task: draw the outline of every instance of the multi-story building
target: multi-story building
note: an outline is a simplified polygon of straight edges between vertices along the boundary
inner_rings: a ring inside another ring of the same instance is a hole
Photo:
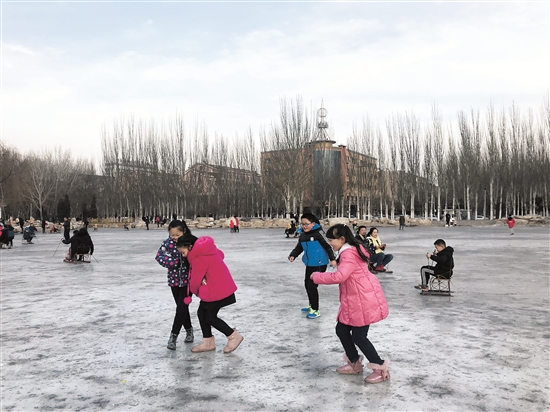
[[[314,140],[308,142],[301,147],[261,152],[261,171],[263,186],[266,194],[280,198],[282,206],[287,212],[301,210],[308,208],[315,213],[322,215],[330,214],[335,207],[341,208],[346,205],[346,210],[352,214],[357,208],[357,204],[364,195],[366,190],[372,190],[370,182],[374,180],[377,172],[377,158],[354,151],[349,150],[345,145],[335,145],[335,141],[329,139],[326,133],[327,124],[324,120],[327,111],[322,107],[319,112],[318,132]]]

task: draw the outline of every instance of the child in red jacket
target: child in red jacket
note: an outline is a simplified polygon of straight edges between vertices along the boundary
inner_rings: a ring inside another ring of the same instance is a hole
[[[378,279],[369,271],[368,266],[369,255],[365,248],[357,241],[348,226],[341,224],[336,224],[328,229],[327,236],[331,246],[338,255],[338,264],[336,272],[314,272],[311,276],[312,281],[318,284],[339,284],[339,291],[340,305],[337,317],[336,333],[340,340],[345,351],[344,358],[347,364],[337,368],[337,372],[343,374],[358,374],[363,372],[362,356],[359,355],[356,346],[362,351],[369,361],[367,367],[374,371],[364,380],[368,383],[378,383],[389,379],[388,360],[382,360],[367,336],[370,325],[386,318],[389,312],[385,296]]]
[[[506,224],[507,223],[510,230],[510,235],[514,235],[514,230],[515,220],[512,215],[509,215],[506,220]]]
[[[231,353],[238,347],[243,340],[243,336],[235,329],[231,328],[228,324],[217,316],[220,309],[236,302],[235,293],[237,287],[223,259],[225,255],[215,246],[213,238],[206,236],[198,238],[190,234],[186,234],[178,239],[177,244],[178,251],[187,259],[190,265],[189,278],[189,291],[198,296],[201,300],[197,313],[203,335],[202,343],[192,348],[191,352],[215,351],[214,337],[212,333],[212,327],[223,333],[229,339],[223,351],[225,353]],[[188,304],[192,298],[188,297]]]

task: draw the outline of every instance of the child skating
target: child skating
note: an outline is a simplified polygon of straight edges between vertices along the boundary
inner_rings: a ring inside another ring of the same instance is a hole
[[[515,221],[514,217],[511,215],[509,215],[506,220],[506,222],[508,226],[510,231],[510,235],[514,235],[514,231]]]
[[[183,235],[190,232],[185,222],[178,220],[174,220],[168,225],[169,237],[162,244],[157,253],[155,258],[160,265],[168,269],[168,286],[170,286],[172,294],[176,304],[176,312],[174,318],[171,332],[167,346],[168,349],[176,350],[176,342],[183,325],[186,331],[185,343],[193,342],[194,338],[192,325],[188,305],[185,301],[188,291],[188,264],[187,259],[180,254],[177,249],[176,242]]]
[[[202,343],[192,348],[191,352],[202,352],[216,350],[215,341],[212,332],[212,326],[229,338],[223,352],[231,353],[238,347],[243,340],[243,336],[235,329],[228,326],[226,322],[217,316],[220,309],[236,302],[235,293],[237,287],[228,268],[224,262],[224,254],[216,246],[212,237],[206,236],[198,238],[190,234],[179,238],[177,244],[179,252],[188,259],[190,265],[189,282],[189,289],[191,293],[196,295],[201,299],[197,313],[203,335]],[[190,303],[190,297],[186,299]]]
[[[368,383],[378,383],[389,379],[388,360],[382,360],[367,336],[370,325],[386,318],[389,312],[384,293],[378,280],[368,269],[368,252],[354,237],[349,227],[342,224],[337,224],[328,229],[327,236],[332,247],[338,255],[338,264],[336,272],[316,272],[311,275],[311,280],[317,284],[339,284],[339,293],[340,305],[337,317],[336,333],[340,340],[345,351],[344,359],[347,363],[335,370],[341,374],[359,374],[363,372],[362,356],[357,351],[356,345],[370,362],[366,366],[374,371],[364,380]]]
[[[325,272],[329,262],[334,267],[336,267],[334,252],[323,235],[323,232],[318,220],[314,214],[306,213],[301,216],[301,225],[302,231],[297,245],[291,252],[288,258],[291,263],[303,252],[302,261],[306,266],[304,283],[310,306],[302,308],[302,312],[307,312],[306,318],[313,319],[320,317],[318,286],[310,279],[310,275],[314,272]]]

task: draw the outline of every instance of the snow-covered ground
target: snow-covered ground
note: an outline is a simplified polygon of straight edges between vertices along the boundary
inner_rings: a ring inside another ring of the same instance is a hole
[[[230,234],[228,229],[197,230],[194,234],[212,236],[224,254],[238,286],[237,303],[221,310],[220,316],[244,335],[245,340],[235,352],[226,356],[222,351],[227,339],[215,331],[217,351],[198,354],[190,353],[191,344],[179,342],[176,352],[166,348],[175,307],[166,279],[166,272],[153,258],[167,230],[129,230],[103,229],[91,233],[97,251],[91,264],[72,265],[61,262],[68,246],[60,245],[60,234],[39,234],[34,245],[21,245],[21,235],[16,236],[14,249],[0,251],[1,269],[2,411],[59,410],[291,410],[295,411],[388,410],[448,410],[549,411],[549,357],[550,325],[549,310],[550,234],[548,228],[517,227],[513,237],[505,226],[476,227],[380,228],[380,236],[395,257],[390,266],[394,273],[378,275],[390,306],[390,317],[370,328],[369,337],[383,358],[390,359],[391,380],[373,386],[363,382],[364,376],[339,376],[334,369],[342,363],[342,348],[334,332],[338,300],[338,286],[320,286],[322,317],[308,321],[299,309],[308,303],[303,285],[304,267],[300,260],[290,264],[286,259],[297,239],[286,239],[281,229],[242,229],[239,234]],[[442,237],[455,251],[454,297],[422,296],[412,287],[420,282],[419,268],[426,263],[425,252],[432,252],[434,239]],[[190,306],[197,343],[202,338],[196,315],[198,297]]]

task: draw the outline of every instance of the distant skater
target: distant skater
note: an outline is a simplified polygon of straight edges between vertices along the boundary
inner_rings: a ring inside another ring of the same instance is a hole
[[[506,220],[506,222],[508,225],[510,231],[510,235],[514,235],[514,232],[515,220],[512,215],[509,215]]]
[[[332,247],[338,255],[338,264],[336,272],[314,272],[311,276],[312,281],[318,284],[339,284],[339,293],[340,305],[337,316],[336,333],[345,351],[344,359],[347,363],[335,370],[341,374],[359,374],[363,372],[363,356],[359,355],[356,346],[360,349],[370,362],[366,366],[374,371],[364,380],[368,383],[378,383],[389,379],[388,360],[381,359],[374,346],[367,337],[370,325],[386,318],[389,312],[387,302],[381,286],[377,278],[368,270],[369,255],[365,248],[359,241],[355,239],[349,227],[342,224],[337,224],[328,229],[327,236]]]
[[[301,218],[301,226],[302,230],[297,245],[290,253],[288,259],[291,263],[303,252],[302,261],[306,266],[304,283],[308,298],[309,306],[300,310],[307,313],[306,317],[309,319],[314,319],[320,316],[318,285],[313,282],[310,277],[313,272],[325,272],[329,263],[334,267],[336,267],[335,255],[333,250],[330,246],[325,238],[320,224],[316,216],[310,213],[304,213]]]
[[[403,230],[405,226],[405,217],[402,213],[402,215],[400,215],[399,220],[399,230]]]
[[[230,232],[233,233],[238,233],[239,231],[239,221],[237,216],[234,216],[230,218],[229,227],[230,225]]]
[[[188,287],[189,264],[186,257],[182,256],[178,250],[176,242],[181,236],[191,233],[184,221],[176,220],[172,220],[168,226],[169,236],[162,244],[157,253],[155,258],[157,262],[168,270],[168,286],[170,286],[173,297],[176,304],[176,311],[168,343],[167,348],[171,350],[175,350],[178,337],[183,326],[186,331],[185,343],[189,343],[194,341],[193,331],[189,309],[186,299],[189,296]]]
[[[67,217],[64,217],[63,225],[64,233],[64,239],[67,243],[69,241],[70,237],[70,222]]]
[[[196,295],[201,299],[197,313],[203,336],[202,343],[192,348],[192,352],[202,352],[215,350],[215,339],[212,333],[212,327],[224,334],[228,340],[223,352],[227,354],[232,352],[243,342],[243,336],[235,329],[230,327],[225,321],[218,317],[218,312],[224,307],[236,303],[235,293],[237,287],[229,270],[224,261],[224,253],[216,247],[213,238],[206,236],[198,238],[190,234],[186,234],[178,239],[177,245],[180,253],[188,259],[190,265],[189,282],[189,289],[191,293]]]

